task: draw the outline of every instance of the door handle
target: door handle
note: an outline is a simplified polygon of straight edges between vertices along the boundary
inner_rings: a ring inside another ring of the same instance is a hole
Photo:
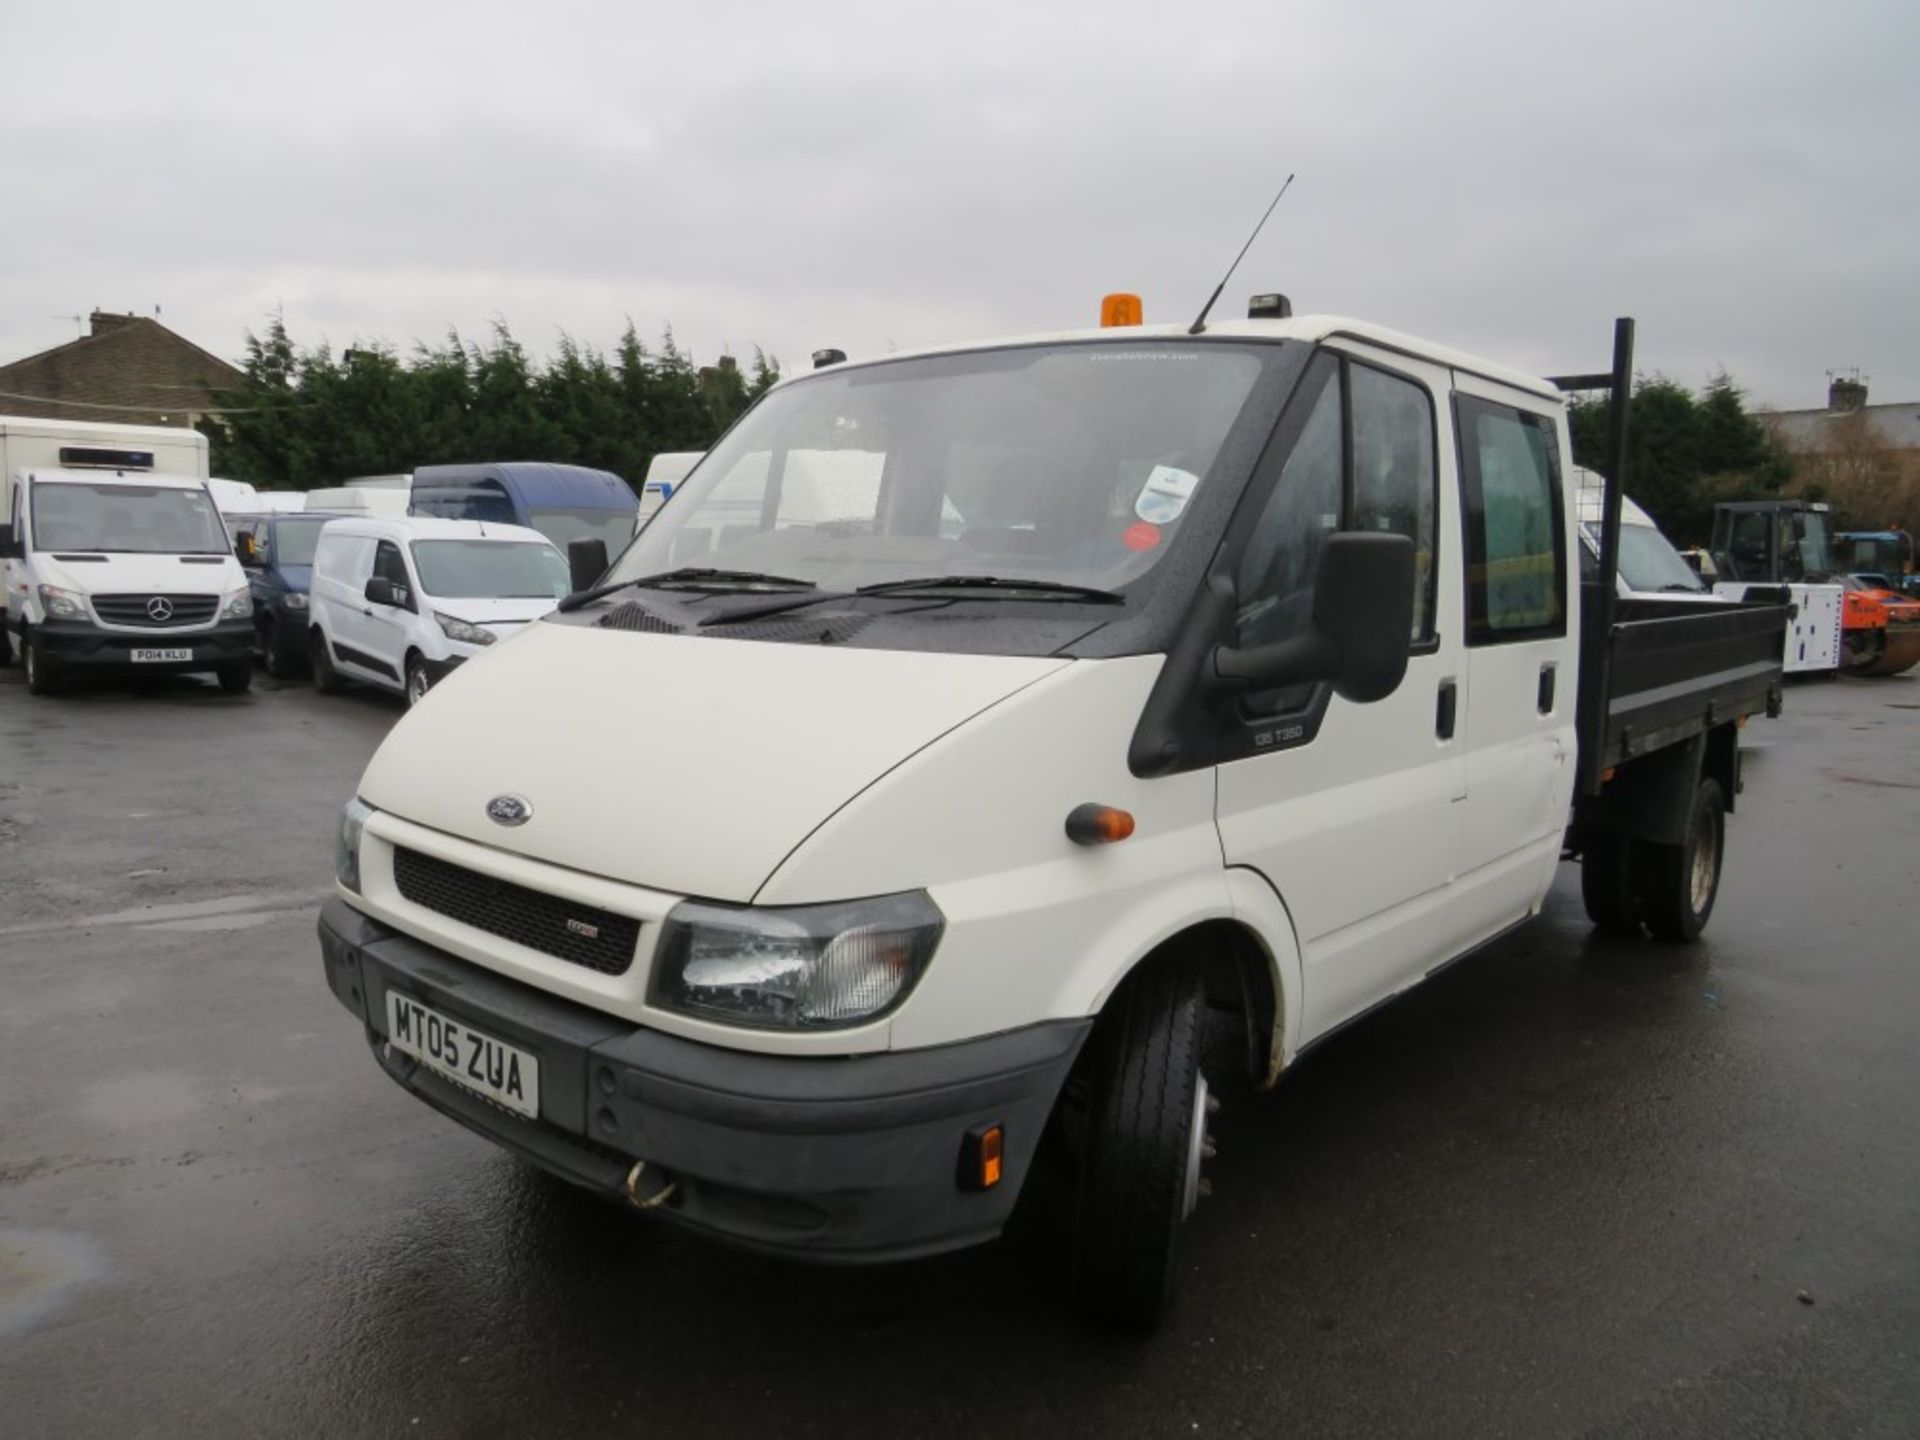
[[[1436,731],[1438,738],[1444,741],[1451,740],[1455,732],[1457,705],[1457,683],[1451,678],[1441,680],[1438,690],[1436,718]]]
[[[1537,711],[1543,715],[1550,714],[1554,708],[1556,687],[1557,666],[1556,662],[1546,662],[1541,667],[1537,691]]]

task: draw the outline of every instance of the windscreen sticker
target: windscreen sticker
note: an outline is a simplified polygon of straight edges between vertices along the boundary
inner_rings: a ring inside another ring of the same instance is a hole
[[[1149,475],[1136,501],[1135,512],[1140,519],[1153,525],[1165,525],[1177,520],[1184,511],[1200,479],[1196,474],[1176,467],[1156,465]]]
[[[1158,526],[1142,521],[1130,525],[1121,537],[1124,545],[1132,551],[1143,552],[1154,548],[1160,542],[1161,534]]]

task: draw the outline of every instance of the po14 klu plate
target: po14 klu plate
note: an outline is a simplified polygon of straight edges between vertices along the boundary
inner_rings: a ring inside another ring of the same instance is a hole
[[[192,661],[193,655],[192,648],[134,648],[129,652],[132,663],[171,663]]]
[[[393,1046],[448,1080],[531,1119],[539,1115],[538,1062],[534,1054],[478,1032],[392,989],[387,993],[388,1039]]]

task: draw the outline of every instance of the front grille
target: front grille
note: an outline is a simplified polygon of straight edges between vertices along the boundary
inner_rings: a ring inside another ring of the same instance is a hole
[[[638,920],[517,885],[405,848],[394,849],[394,875],[400,893],[408,901],[504,939],[610,976],[626,973],[632,961],[641,924]]]
[[[212,619],[220,597],[201,594],[112,594],[93,596],[93,605],[100,619],[110,624],[148,628],[174,628],[203,624]],[[163,611],[156,617],[155,610]]]

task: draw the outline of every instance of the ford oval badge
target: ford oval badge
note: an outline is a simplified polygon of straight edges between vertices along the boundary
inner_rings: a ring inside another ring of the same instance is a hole
[[[495,797],[485,806],[488,817],[496,823],[507,826],[517,826],[525,823],[533,813],[531,804],[521,796],[506,794]]]

